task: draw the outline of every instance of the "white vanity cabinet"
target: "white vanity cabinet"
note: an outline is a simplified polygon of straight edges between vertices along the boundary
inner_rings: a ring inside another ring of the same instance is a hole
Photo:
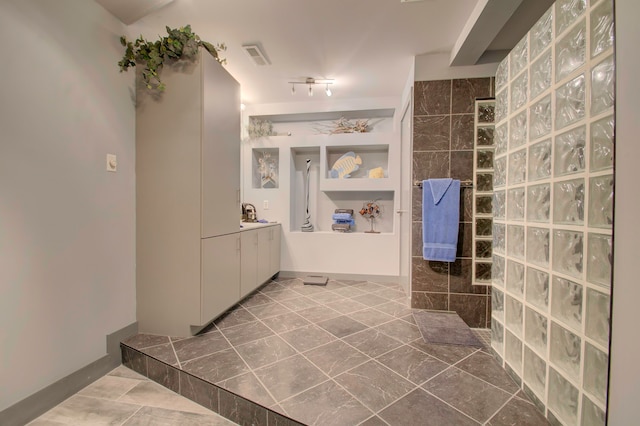
[[[201,51],[194,63],[181,61],[174,66],[165,65],[160,76],[166,84],[165,92],[150,91],[138,81],[136,105],[136,257],[137,314],[140,332],[176,336],[187,336],[197,332],[240,299],[240,237],[238,221],[240,214],[240,85],[207,51]]]
[[[278,223],[273,225],[266,225],[241,231],[241,284],[240,289],[241,297],[246,296],[258,287],[263,284],[280,271],[280,237],[281,227]]]

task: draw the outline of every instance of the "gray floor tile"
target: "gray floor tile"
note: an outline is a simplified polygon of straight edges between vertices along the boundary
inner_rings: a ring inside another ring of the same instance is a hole
[[[334,290],[334,293],[344,297],[345,298],[353,298],[367,294],[365,291],[354,287],[349,286],[345,286],[345,287]]]
[[[258,321],[221,330],[222,333],[231,344],[235,346],[269,336],[274,334],[271,330],[262,323]]]
[[[444,370],[449,367],[449,365],[430,356],[410,346],[406,345],[378,357],[377,360],[403,377],[418,385],[423,383]]]
[[[277,291],[268,292],[268,297],[269,297],[274,300],[280,302],[291,299],[300,297],[300,294],[288,288],[284,288],[283,290]]]
[[[283,314],[290,311],[278,302],[273,301],[265,304],[247,307],[246,309],[259,319],[263,319]]]
[[[334,336],[319,327],[315,325],[311,325],[302,327],[292,331],[279,335],[299,352],[304,352],[308,350],[330,342],[337,339]]]
[[[328,426],[337,425],[343,425],[348,426],[357,424],[371,416],[372,412],[365,407],[337,384],[332,381],[327,381],[292,398],[282,402],[282,407],[294,418],[308,425]]]
[[[370,361],[335,377],[336,382],[342,386],[372,411],[376,412],[405,395],[415,388],[415,385],[409,382],[375,361]]]
[[[148,380],[146,377],[128,368],[123,365],[120,365],[108,373],[107,375],[112,376],[128,378],[135,379],[140,381],[144,381]]]
[[[177,411],[156,407],[143,407],[124,423],[124,426],[145,426],[149,425],[160,426],[173,426],[177,425],[192,426],[210,425],[214,426],[231,425],[235,424],[222,417],[211,414],[206,414],[192,413]]]
[[[377,416],[373,416],[368,419],[360,424],[359,426],[387,426],[388,424],[379,417]]]
[[[371,307],[383,304],[388,302],[388,299],[378,296],[374,294],[369,294],[365,293],[365,294],[354,297],[352,299],[367,306]]]
[[[405,304],[393,301],[380,305],[378,305],[374,308],[378,310],[397,318],[400,318],[412,313],[412,309]]]
[[[345,337],[343,340],[371,357],[376,357],[398,347],[402,346],[402,343],[375,329],[368,329],[361,332]]]
[[[200,336],[196,336],[186,339],[174,342],[173,347],[178,358],[181,363],[184,363],[190,360],[214,353],[218,351],[230,348],[229,344],[222,334],[218,331],[214,331]]]
[[[301,316],[294,312],[289,312],[284,314],[262,320],[264,324],[277,333],[280,333],[292,330],[310,324],[310,322],[305,319]]]
[[[502,389],[511,394],[518,392],[519,387],[493,357],[481,351],[479,351],[456,364],[456,367],[461,369]]]
[[[279,402],[294,395],[310,388],[328,379],[320,370],[300,355],[286,359],[254,371],[255,374],[275,399]]]
[[[57,422],[64,424],[93,425],[116,425],[121,424],[141,408],[137,405],[123,402],[106,400],[78,395],[74,395],[59,405],[55,407],[43,415],[40,420]]]
[[[256,369],[292,356],[298,353],[294,349],[281,338],[275,335],[234,347],[243,359],[252,369]]]
[[[483,423],[490,419],[506,401],[510,399],[510,394],[455,367],[450,367],[449,369],[432,379],[422,386],[426,390],[479,422]]]
[[[327,305],[344,299],[344,297],[331,291],[327,290],[327,291],[321,293],[310,295],[309,297],[316,302]]]
[[[416,389],[408,395],[402,398],[390,406],[381,411],[378,415],[390,425],[397,426],[442,426],[446,425],[465,426],[476,426],[480,424],[456,410],[447,404],[439,400],[421,389]]]
[[[175,366],[178,365],[178,360],[172,343],[166,343],[168,344],[159,345],[144,349],[144,353],[148,354],[154,358],[167,364]]]
[[[487,424],[489,426],[508,426],[514,424],[514,419],[517,419],[518,426],[542,426],[550,424],[539,411],[530,403],[514,397],[505,406],[501,408],[499,412],[492,417]]]
[[[363,304],[350,299],[341,299],[343,300],[338,300],[334,302],[329,303],[326,305],[343,314],[347,314],[353,312],[366,308],[367,306]]]
[[[273,302],[273,300],[266,295],[258,292],[259,293],[253,293],[248,296],[240,302],[241,306],[247,308]]]
[[[363,363],[371,359],[364,354],[343,342],[338,340],[303,353],[306,357],[330,377],[334,377],[339,374]]]
[[[269,292],[280,291],[286,289],[286,285],[281,285],[274,281],[272,282],[271,282],[266,285],[265,285],[258,289],[261,293],[268,294]]]
[[[217,328],[221,329],[230,327],[251,322],[258,319],[248,311],[241,306],[239,306],[215,321]]]
[[[256,377],[253,373],[249,372],[226,380],[218,383],[221,387],[243,397],[267,407],[275,404],[275,401]]]
[[[217,352],[213,354],[187,362],[182,365],[183,370],[212,383],[216,383],[226,379],[249,371],[248,367],[240,357],[236,353],[232,348],[226,350]]]
[[[362,310],[350,313],[348,316],[370,327],[374,327],[387,322],[394,320],[395,317],[384,313],[372,308],[367,308]]]
[[[414,325],[400,319],[399,319],[380,325],[376,329],[404,343],[409,343],[421,337],[420,331],[417,326]]]
[[[187,399],[155,382],[149,381],[141,382],[120,398],[119,401],[133,404],[165,408],[173,410],[177,410],[186,412],[203,413],[208,413],[209,410],[194,402]]]
[[[280,303],[293,311],[298,311],[312,307],[319,306],[319,304],[310,298],[303,296],[297,295],[298,297],[280,301]]]
[[[341,338],[350,335],[368,328],[367,326],[344,315],[317,323],[317,325],[339,338]]]
[[[164,336],[145,334],[137,334],[126,339],[122,342],[129,346],[136,349],[142,349],[157,345],[169,343],[169,336]]]
[[[319,305],[295,312],[299,315],[302,316],[310,322],[315,323],[329,319],[334,318],[341,315],[340,313],[328,307]]]
[[[449,364],[454,364],[465,358],[478,350],[477,348],[457,345],[449,345],[431,344],[427,343],[421,338],[411,341],[410,345],[425,352],[434,357]]]
[[[129,391],[141,382],[140,380],[128,378],[106,375],[97,380],[78,392],[78,395],[93,397],[98,398],[116,400]]]

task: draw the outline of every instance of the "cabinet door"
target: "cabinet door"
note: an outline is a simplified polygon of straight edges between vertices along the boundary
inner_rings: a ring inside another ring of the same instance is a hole
[[[240,232],[202,240],[201,319],[201,325],[205,324],[221,314],[236,303],[240,297]]]
[[[238,231],[241,216],[240,197],[240,144],[241,140],[240,99],[240,87],[236,80],[218,63],[207,53],[203,53],[203,115],[202,138],[202,238],[225,234]]]
[[[270,228],[271,232],[270,251],[270,277],[276,274],[280,271],[281,249],[281,227],[278,225]]]
[[[241,273],[240,296],[243,297],[250,293],[259,285],[257,273],[258,263],[258,234],[257,230],[241,231]]]
[[[258,229],[258,261],[257,276],[259,284],[263,283],[271,277],[270,270],[271,232],[272,227],[268,227],[266,228]]]

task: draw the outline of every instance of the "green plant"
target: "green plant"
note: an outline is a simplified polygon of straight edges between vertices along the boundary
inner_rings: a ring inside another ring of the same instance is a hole
[[[203,47],[221,64],[226,63],[226,59],[220,59],[218,52],[226,50],[226,46],[222,44],[214,45],[206,41],[202,41],[198,35],[192,32],[190,25],[176,29],[166,28],[168,35],[153,42],[148,41],[141,36],[133,42],[127,40],[125,36],[120,36],[120,42],[126,49],[124,56],[118,63],[121,72],[125,71],[134,66],[139,62],[144,64],[145,68],[142,73],[142,77],[148,89],[156,89],[163,91],[166,87],[160,78],[159,73],[165,61],[172,59],[194,59],[199,47]]]

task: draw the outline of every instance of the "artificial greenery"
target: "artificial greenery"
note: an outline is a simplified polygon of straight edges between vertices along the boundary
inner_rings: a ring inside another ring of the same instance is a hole
[[[163,91],[166,87],[160,78],[159,73],[166,61],[172,59],[194,59],[200,46],[204,48],[221,64],[226,63],[226,59],[220,58],[218,52],[226,50],[226,46],[222,44],[214,45],[206,41],[202,41],[198,35],[192,32],[190,25],[176,29],[166,28],[168,36],[160,37],[157,41],[149,42],[141,36],[133,42],[127,40],[125,36],[121,36],[120,41],[126,49],[124,56],[118,63],[121,72],[135,66],[139,62],[145,65],[142,77],[147,88]]]

